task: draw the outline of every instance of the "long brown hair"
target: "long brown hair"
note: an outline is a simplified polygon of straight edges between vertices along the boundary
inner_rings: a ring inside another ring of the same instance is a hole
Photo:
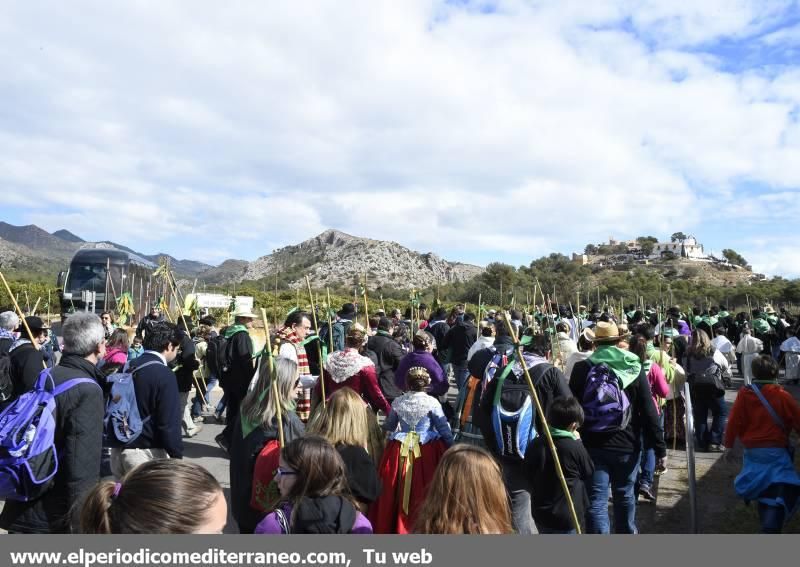
[[[452,447],[444,454],[437,468],[415,526],[415,533],[426,534],[506,534],[513,533],[509,503],[499,465],[489,452],[477,446],[461,444]]]
[[[295,439],[282,449],[282,456],[285,461],[297,474],[296,480],[286,497],[288,501],[294,503],[305,497],[310,498],[319,498],[327,496],[343,496],[352,502],[355,507],[356,502],[350,493],[347,482],[345,465],[339,453],[327,439],[316,435],[311,435]]]
[[[222,488],[216,479],[203,467],[183,460],[166,459],[145,462],[129,472],[117,483],[109,480],[98,483],[89,493],[80,511],[80,522],[81,532],[87,534],[180,534],[195,533],[206,521],[211,506],[220,498],[224,498]]]
[[[708,335],[704,330],[696,329],[692,333],[692,342],[687,351],[687,356],[692,357],[696,359],[700,359],[712,356],[714,352],[710,337]]]

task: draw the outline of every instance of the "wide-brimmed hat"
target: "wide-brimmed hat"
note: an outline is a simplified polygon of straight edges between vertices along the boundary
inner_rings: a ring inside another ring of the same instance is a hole
[[[25,322],[32,333],[36,334],[42,330],[46,330],[50,328],[42,319],[36,316],[29,316],[25,318]],[[23,323],[20,323],[19,327],[17,328],[16,332],[23,333],[27,332]]]
[[[764,313],[769,314],[774,314],[776,313],[774,309],[771,304],[766,304],[763,309]]]
[[[605,343],[618,341],[624,337],[615,323],[612,322],[598,321],[594,328],[594,337],[593,342]]]
[[[583,330],[582,334],[584,338],[590,342],[594,342],[595,338],[595,334],[593,329],[589,327],[588,327]]]
[[[258,316],[247,309],[240,309],[242,310],[235,311],[232,315],[236,318],[247,318],[256,319]]]
[[[337,314],[340,318],[344,319],[351,320],[355,319],[356,314],[355,307],[354,303],[343,303],[341,310]]]

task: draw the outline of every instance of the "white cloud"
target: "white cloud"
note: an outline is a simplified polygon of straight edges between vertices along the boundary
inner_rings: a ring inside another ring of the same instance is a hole
[[[779,201],[759,200],[757,206],[785,215],[800,184],[800,131],[792,113],[800,103],[800,70],[785,68],[768,77],[756,71],[735,75],[720,71],[718,58],[694,49],[720,38],[746,38],[770,28],[786,2],[499,2],[491,15],[433,1],[365,1],[229,7],[214,3],[94,5],[77,28],[68,24],[75,7],[53,3],[46,18],[25,3],[10,6],[0,28],[0,93],[10,110],[0,111],[0,186],[14,193],[12,203],[52,229],[63,226],[84,237],[140,241],[145,252],[158,248],[179,255],[195,254],[198,233],[215,239],[201,260],[218,261],[223,253],[250,259],[332,227],[466,260],[477,252],[536,256],[608,238],[697,229],[704,212],[740,206],[747,194],[740,184],[756,185]]]

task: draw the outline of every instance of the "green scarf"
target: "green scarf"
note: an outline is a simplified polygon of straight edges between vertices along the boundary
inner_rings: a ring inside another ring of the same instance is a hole
[[[247,333],[251,341],[251,346],[252,358],[257,358],[261,353],[256,351],[255,346],[249,334],[249,332],[246,326],[241,324],[235,324],[226,328],[224,335],[224,339],[228,340],[235,334],[239,332],[243,332]]]
[[[573,432],[556,428],[550,425],[549,428],[551,435],[554,439],[561,438],[570,438],[574,440],[578,440],[580,438]]]
[[[621,382],[623,389],[626,388],[637,379],[642,369],[642,365],[639,357],[629,351],[623,350],[615,346],[599,346],[595,352],[589,357],[589,361],[594,365],[604,363],[610,368]]]
[[[394,339],[393,338],[393,336],[391,334],[384,330],[378,330],[376,334],[379,335]]]
[[[674,380],[675,374],[675,370],[671,363],[669,354],[656,348],[650,358],[652,362],[654,362],[660,366],[664,372],[667,383],[671,384]]]

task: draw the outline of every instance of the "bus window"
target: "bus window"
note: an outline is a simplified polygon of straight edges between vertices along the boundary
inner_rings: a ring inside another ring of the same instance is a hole
[[[105,289],[106,275],[106,266],[101,264],[83,264],[75,265],[73,264],[70,269],[69,278],[66,291],[74,293],[84,290],[96,291]]]

